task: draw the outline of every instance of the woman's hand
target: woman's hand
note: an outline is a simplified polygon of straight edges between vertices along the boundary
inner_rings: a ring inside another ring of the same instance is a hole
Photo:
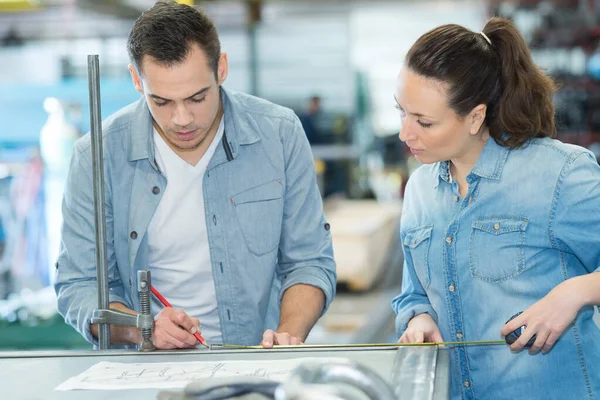
[[[397,343],[413,343],[436,342],[443,342],[443,340],[439,329],[436,323],[429,314],[423,313],[425,314],[420,314],[414,317],[409,321],[407,329]]]
[[[529,351],[533,355],[542,350],[545,354],[549,351],[568,326],[573,322],[584,303],[582,298],[579,284],[581,280],[574,278],[563,282],[557,286],[544,297],[508,323],[502,328],[500,333],[505,336],[522,326],[526,326],[526,328],[518,339],[511,346],[511,351],[521,351],[534,334],[537,338]]]

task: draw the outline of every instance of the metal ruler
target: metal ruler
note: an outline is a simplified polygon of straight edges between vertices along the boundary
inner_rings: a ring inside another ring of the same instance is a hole
[[[385,343],[363,344],[315,344],[293,345],[274,345],[273,349],[322,349],[345,348],[377,348],[384,347],[388,348],[392,347],[420,347],[443,346],[473,346],[506,345],[506,340],[480,340],[478,341],[458,341],[438,342],[416,343]],[[213,344],[209,347],[216,350],[227,349],[265,349],[260,345],[256,345],[248,346],[229,344]]]

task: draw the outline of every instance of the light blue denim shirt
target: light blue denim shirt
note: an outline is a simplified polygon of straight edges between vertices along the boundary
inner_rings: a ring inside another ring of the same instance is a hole
[[[447,162],[421,166],[408,181],[401,223],[401,235],[405,257],[402,293],[393,300],[398,336],[403,334],[411,317],[421,313],[431,314],[437,322],[444,341],[501,340],[500,330],[512,315],[529,307],[566,279],[598,271],[600,264],[600,169],[593,155],[585,149],[546,138],[531,140],[526,147],[512,150],[499,146],[491,138],[467,178],[469,188],[466,197],[461,199],[456,182],[451,182]],[[593,321],[594,306],[582,308],[573,325],[568,328],[548,354],[530,355],[527,351],[512,353],[506,345],[477,347],[458,346],[451,349],[451,399],[600,399],[600,331]]]
[[[335,294],[336,276],[330,230],[324,216],[309,144],[299,121],[292,111],[251,96],[221,89],[224,110],[225,135],[209,164],[203,182],[206,220],[219,315],[223,338],[226,343],[253,345],[260,343],[264,330],[277,328],[281,298],[284,291],[295,284],[309,284],[325,292],[327,308]],[[108,118],[103,124],[106,217],[110,297],[110,302],[120,302],[139,311],[137,291],[137,271],[148,266],[147,229],[168,183],[154,161],[152,118],[143,98]],[[85,135],[75,146],[63,202],[62,242],[57,265],[56,289],[59,313],[92,343],[97,344],[91,335],[89,326],[92,313],[98,306],[97,295],[91,148],[90,135]]]

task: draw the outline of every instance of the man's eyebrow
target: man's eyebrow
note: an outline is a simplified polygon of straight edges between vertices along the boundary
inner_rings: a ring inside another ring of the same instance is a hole
[[[210,89],[210,86],[208,86],[198,91],[184,100],[187,100],[192,99],[192,98],[205,93],[206,92]],[[155,99],[161,100],[164,101],[172,101],[169,99],[167,99],[157,95],[153,94],[149,94],[149,96]]]
[[[198,91],[192,95],[186,98],[185,100],[187,100],[192,99],[192,98],[205,93],[206,92],[210,89],[210,86],[208,86]]]

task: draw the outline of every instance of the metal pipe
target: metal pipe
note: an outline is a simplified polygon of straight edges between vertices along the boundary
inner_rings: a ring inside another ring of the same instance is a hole
[[[98,55],[88,55],[88,67],[90,114],[90,129],[92,150],[93,180],[95,220],[96,260],[97,268],[98,302],[99,309],[109,309],[109,294],[106,235],[105,212],[104,179],[102,135],[101,116],[99,59]],[[110,325],[105,323],[99,323],[98,328],[99,349],[104,351],[110,347]]]
[[[345,384],[359,390],[370,400],[396,400],[392,387],[381,377],[372,370],[351,360],[316,360],[303,362],[292,371],[289,379],[276,389],[275,400],[301,400],[319,398],[325,398],[324,393],[318,394],[310,389],[323,388],[323,384]],[[339,398],[347,398],[346,394]],[[339,397],[326,397],[330,399]]]
[[[395,394],[398,399],[412,399],[433,400],[435,392],[435,384],[437,368],[438,346],[423,346],[414,348],[399,348],[396,355],[391,376],[391,380]]]

